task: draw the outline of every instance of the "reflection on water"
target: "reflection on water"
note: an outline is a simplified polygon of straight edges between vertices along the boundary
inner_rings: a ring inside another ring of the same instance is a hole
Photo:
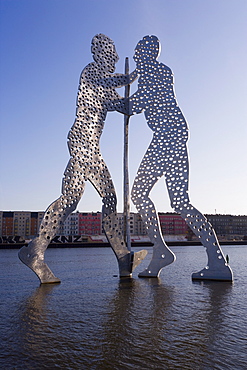
[[[159,279],[145,279],[141,280],[120,280],[118,288],[115,294],[110,300],[106,317],[102,324],[103,349],[102,354],[103,359],[98,368],[110,368],[113,360],[118,369],[135,368],[142,368],[143,364],[143,359],[146,358],[149,362],[159,360],[159,345],[158,343],[168,321],[169,308],[172,303],[172,290],[164,286]]]
[[[46,350],[48,350],[44,344],[49,342],[49,340],[53,341],[54,332],[51,328],[48,315],[49,307],[49,300],[53,291],[58,287],[54,284],[49,284],[47,285],[42,285],[36,289],[30,297],[20,303],[17,312],[18,325],[17,328],[16,333],[20,348],[19,349],[22,356],[23,354],[23,363],[27,369],[32,369],[33,364],[40,361],[41,359],[45,360],[46,354]]]
[[[59,254],[64,280],[60,285],[54,284],[35,287],[36,279],[31,284],[26,270],[20,267],[19,275],[24,274],[18,281],[13,270],[6,269],[1,278],[9,282],[2,285],[2,302],[0,306],[1,324],[1,339],[3,346],[0,352],[0,368],[7,369],[117,369],[221,369],[244,369],[246,362],[246,303],[247,299],[245,262],[241,265],[238,257],[238,275],[235,283],[209,282],[192,282],[186,271],[192,270],[197,258],[195,251],[182,247],[177,252],[177,265],[173,264],[157,279],[116,279],[111,267],[115,260],[108,248],[97,251],[101,264],[95,268],[95,251],[74,250]],[[50,251],[50,258],[57,257],[56,252]],[[81,269],[82,263],[85,259],[87,269]],[[16,268],[16,262],[13,258],[13,268]]]
[[[203,358],[205,362],[213,368],[224,368],[225,358],[222,358],[220,340],[221,337],[227,336],[227,309],[232,288],[232,283],[214,282],[208,281],[210,282],[191,282],[194,284],[200,285],[200,287],[204,289],[205,296],[203,304],[203,310],[200,314],[200,321],[196,320],[192,321],[193,328],[191,331],[192,336],[195,329],[196,330],[200,331],[200,335],[198,339],[201,343],[202,348],[201,359]]]

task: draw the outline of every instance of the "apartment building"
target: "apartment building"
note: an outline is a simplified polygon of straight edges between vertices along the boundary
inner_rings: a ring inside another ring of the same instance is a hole
[[[0,211],[0,236],[18,236],[25,237],[26,239],[34,237],[38,234],[39,227],[45,212],[10,211]],[[89,213],[83,212],[75,212],[68,216],[64,224],[60,226],[57,235],[103,235],[102,227],[101,212],[93,212]],[[242,239],[247,237],[247,216],[217,215],[205,215],[214,228],[218,236],[223,239]],[[158,213],[161,229],[163,235],[191,235],[187,225],[180,215],[173,213]],[[130,234],[138,236],[147,235],[145,227],[139,214],[132,212],[130,214]],[[123,213],[118,213],[119,230],[123,230]]]
[[[16,235],[29,237],[37,235],[40,224],[44,214],[44,212],[38,212],[16,211],[12,212],[12,211],[5,212],[0,210],[0,236],[11,236]]]
[[[77,213],[71,213],[64,222],[65,223],[61,224],[59,230],[57,231],[57,235],[79,235],[79,212],[75,212]]]
[[[2,212],[1,210],[0,215],[0,221],[1,231],[0,229],[1,236],[10,236],[14,235],[14,212]]]
[[[84,213],[80,212],[79,214],[78,212],[79,217],[78,226],[78,235],[102,235],[102,231],[101,212]]]
[[[161,230],[161,231],[163,235],[186,235],[188,231],[188,227],[186,223],[181,216],[175,213],[160,213],[158,214],[160,222]]]
[[[242,238],[247,235],[247,216],[241,215],[237,216],[227,215],[214,214],[214,215],[210,214],[206,215],[206,216],[208,220],[212,225],[216,232],[218,236],[224,237],[229,239]]]
[[[5,212],[0,210],[0,236],[23,236],[28,239],[37,235],[39,230],[39,227],[44,215],[44,212],[11,211]],[[71,214],[70,214],[63,224],[62,224],[57,232],[57,235],[98,235],[102,234],[101,217],[101,212],[93,213],[84,213],[76,212]]]
[[[141,218],[141,216],[137,213],[131,212],[130,215],[130,234],[133,235],[147,235],[146,230]],[[122,230],[124,229],[123,222],[124,224],[124,218],[122,213],[118,213],[117,215],[118,217],[119,229]]]

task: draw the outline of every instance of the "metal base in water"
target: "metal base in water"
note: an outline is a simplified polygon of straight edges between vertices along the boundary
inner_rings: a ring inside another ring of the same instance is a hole
[[[192,280],[202,280],[221,281],[225,281],[232,282],[233,280],[233,274],[231,269],[230,266],[226,265],[224,265],[219,269],[215,269],[205,268],[198,272],[192,274]]]
[[[37,254],[30,252],[29,248],[27,246],[23,246],[20,250],[18,254],[19,259],[27,266],[37,275],[39,279],[41,284],[59,283],[61,282],[59,278],[55,277],[55,276],[47,265],[43,260],[39,258]]]
[[[131,277],[132,275],[132,273],[135,269],[143,260],[146,256],[148,252],[147,250],[140,250],[142,251],[135,252],[131,252],[120,259],[118,260],[119,268],[119,273],[120,277]]]

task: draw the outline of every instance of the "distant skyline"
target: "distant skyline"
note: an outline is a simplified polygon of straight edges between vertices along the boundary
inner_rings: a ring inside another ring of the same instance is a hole
[[[190,195],[192,203],[204,214],[216,214],[247,215],[246,185],[247,181],[246,157],[247,137],[247,75],[246,71],[247,59],[247,4],[246,0],[152,0],[128,0],[124,2],[109,0],[10,0],[0,0],[0,211],[43,211],[60,195],[62,177],[69,158],[67,136],[75,117],[76,99],[80,73],[85,66],[93,60],[90,50],[92,36],[98,33],[104,33],[113,39],[119,56],[116,72],[123,73],[125,57],[129,56],[131,71],[135,68],[133,57],[135,45],[144,36],[154,34],[160,39],[162,49],[159,60],[171,68],[175,77],[175,89],[178,103],[186,118],[190,129],[190,139],[188,145],[190,156]],[[123,115],[113,112],[108,114],[101,142],[102,153],[111,172],[118,196],[118,212],[122,212],[123,163]],[[138,166],[149,144],[152,134],[142,114],[130,117],[129,159],[130,181],[132,185]],[[101,200],[89,181],[77,210],[82,212],[101,211]],[[172,212],[163,177],[151,192],[158,212]],[[132,94],[136,88],[135,82],[131,88]],[[130,211],[137,212],[132,203]],[[123,88],[118,91],[123,95]]]

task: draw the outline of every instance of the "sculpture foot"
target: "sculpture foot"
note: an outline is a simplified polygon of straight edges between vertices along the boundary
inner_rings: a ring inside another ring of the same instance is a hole
[[[132,273],[132,271],[131,264],[132,266],[131,257],[132,257],[131,253],[128,253],[122,257],[119,260],[118,258],[119,270],[119,276],[122,277],[131,277]]]
[[[146,250],[141,250],[137,252],[136,251],[133,255],[132,269],[132,273],[138,265],[142,262],[148,253],[148,251]]]
[[[152,277],[156,278],[159,277],[161,270],[166,266],[167,266],[172,263],[176,260],[176,257],[172,251],[166,249],[165,253],[159,254],[156,251],[148,267],[142,272],[137,275],[140,277],[145,277],[149,278]]]
[[[212,269],[208,266],[200,271],[192,274],[192,280],[205,280],[224,281],[228,281],[232,282],[233,280],[233,274],[231,269],[229,265],[225,264],[226,265],[220,266],[217,270],[216,268]]]
[[[127,254],[118,260],[119,265],[119,269],[120,277],[131,277],[134,270],[142,261],[148,253],[147,250],[142,250],[135,253],[131,252]]]
[[[37,275],[39,279],[41,284],[54,283],[59,283],[62,281],[56,277],[55,276],[47,265],[44,261],[39,259],[37,255],[38,254],[33,254],[27,249],[29,248],[25,246],[20,249],[20,250],[18,254],[19,259],[27,266]]]

